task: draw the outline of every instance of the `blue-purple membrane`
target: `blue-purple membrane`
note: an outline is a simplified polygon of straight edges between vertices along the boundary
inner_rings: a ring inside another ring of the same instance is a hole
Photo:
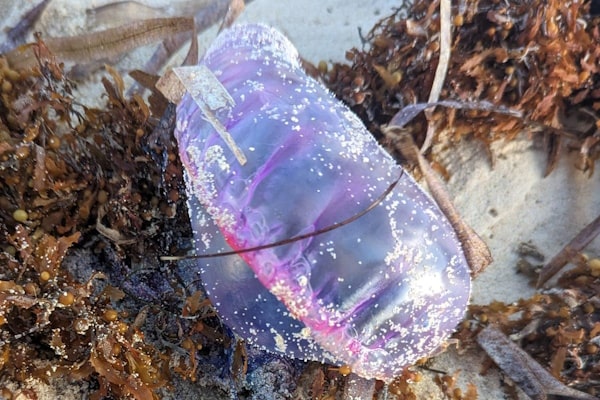
[[[176,134],[185,171],[190,215],[198,254],[215,253],[250,248],[321,230],[364,211],[398,179],[396,187],[373,210],[340,228],[302,240],[257,251],[199,260],[198,269],[205,289],[226,324],[249,343],[290,357],[348,366],[358,375],[390,381],[419,359],[428,356],[440,346],[464,316],[470,293],[469,269],[456,234],[436,204],[371,136],[359,119],[316,80],[308,77],[300,65],[297,49],[280,32],[265,25],[236,25],[220,34],[199,63],[211,71],[233,98],[235,105],[219,112],[217,117],[249,160],[243,167],[188,94],[178,106]]]

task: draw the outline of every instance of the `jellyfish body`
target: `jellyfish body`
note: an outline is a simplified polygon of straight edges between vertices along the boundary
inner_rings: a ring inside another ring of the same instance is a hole
[[[406,367],[436,350],[463,317],[470,294],[469,270],[454,231],[435,203],[395,161],[381,148],[357,117],[325,88],[302,70],[296,49],[281,33],[265,25],[237,25],[220,34],[200,62],[212,72],[233,99],[233,105],[216,116],[248,159],[242,166],[188,93],[178,107],[175,133],[186,173],[189,212],[198,254],[238,251],[325,229],[364,211],[397,180],[395,188],[371,210],[354,221],[331,231],[261,250],[199,260],[199,272],[207,292],[226,324],[250,343],[297,358],[348,366],[358,375],[390,381]]]

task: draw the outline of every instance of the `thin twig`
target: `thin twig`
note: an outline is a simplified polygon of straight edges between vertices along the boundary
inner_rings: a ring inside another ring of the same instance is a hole
[[[410,135],[397,134],[396,138],[398,142],[399,148],[403,155],[410,161],[418,164],[426,180],[429,190],[431,194],[442,211],[449,221],[456,233],[461,244],[471,271],[472,276],[475,277],[487,267],[493,260],[490,250],[485,243],[476,233],[462,218],[454,206],[444,185],[421,153],[419,152]]]
[[[429,96],[428,103],[433,103],[438,101],[445,81],[449,65],[452,38],[451,31],[452,22],[451,21],[451,0],[440,0],[440,52],[439,59]],[[435,107],[425,110],[425,115],[428,121],[428,128],[425,140],[421,148],[421,153],[424,153],[431,145],[435,131],[434,123],[431,118]]]
[[[10,51],[27,40],[27,36],[32,28],[48,5],[51,0],[44,0],[23,15],[23,16],[18,24],[9,30],[6,35],[7,37],[3,43],[0,43],[0,54]]]
[[[497,105],[486,100],[474,101],[452,100],[443,100],[432,103],[418,103],[407,105],[395,114],[390,121],[386,129],[400,129],[404,127],[416,117],[421,112],[432,106],[441,106],[461,110],[474,110],[491,112],[516,118],[533,131],[538,131],[552,134],[575,140],[580,137],[582,132],[571,129],[561,128],[556,128],[533,120],[525,116],[523,112],[512,108],[501,105]]]
[[[258,251],[265,249],[288,244],[326,233],[332,231],[357,220],[378,206],[394,189],[403,175],[402,172],[395,181],[391,183],[385,191],[366,208],[360,212],[346,219],[317,230],[285,239],[257,246],[253,247],[229,251],[197,255],[181,256],[160,256],[161,261],[177,261],[183,259],[195,258],[193,259],[220,257]]]
[[[237,0],[212,0],[203,2],[201,6],[194,16],[195,23],[195,27],[197,34],[202,33],[214,24],[227,16],[231,3]],[[159,70],[165,65],[167,59],[179,49],[189,38],[183,35],[175,35],[164,40],[149,60],[144,66],[143,70],[149,73],[158,74]],[[248,3],[253,0],[247,0],[243,3]]]
[[[52,53],[58,59],[83,63],[115,56],[136,48],[162,39],[168,36],[183,32],[191,32],[194,25],[193,18],[183,17],[179,18],[161,18],[137,21],[127,25],[96,32],[71,37],[51,38],[44,38],[44,43]],[[13,68],[25,68],[33,66],[36,60],[30,46],[24,45],[6,54],[7,59]]]
[[[499,330],[492,326],[488,326],[478,334],[477,341],[480,345],[504,373],[510,377],[529,397],[535,400],[546,400],[550,394],[558,397],[585,400],[597,400],[598,398],[583,392],[567,387],[555,378],[536,361]]]
[[[228,7],[227,12],[219,28],[219,32],[232,26],[232,25],[239,16],[244,11],[245,7],[245,0],[230,0],[230,3]]]
[[[557,273],[592,241],[596,237],[600,234],[600,215],[589,224],[554,256],[542,269],[539,276],[537,284],[538,288],[542,286]]]

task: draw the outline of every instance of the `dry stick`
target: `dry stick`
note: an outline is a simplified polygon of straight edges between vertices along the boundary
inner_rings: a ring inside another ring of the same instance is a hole
[[[223,31],[222,30],[230,27],[244,10],[245,8],[245,0],[230,0],[230,3],[228,7],[227,12],[219,28],[219,32]]]
[[[522,112],[503,106],[494,104],[484,100],[475,102],[471,102],[459,100],[443,100],[432,103],[418,103],[407,105],[395,114],[389,122],[386,129],[395,132],[399,129],[403,128],[417,116],[422,111],[433,106],[441,106],[463,110],[471,110],[488,111],[518,118],[535,128],[548,130],[556,134],[566,134],[570,137],[575,137],[574,133],[560,130],[544,125],[535,122],[524,117]]]
[[[557,128],[535,121],[524,115],[523,112],[509,107],[494,104],[488,101],[483,100],[475,101],[466,101],[449,99],[435,102],[436,103],[416,103],[407,105],[395,114],[389,122],[387,129],[393,131],[403,128],[415,118],[419,113],[432,106],[442,106],[459,110],[472,110],[485,111],[510,116],[518,119],[529,128],[537,131],[550,133],[574,140],[581,136],[582,132],[573,129]]]
[[[52,38],[44,38],[44,43],[58,59],[83,63],[116,56],[130,50],[162,39],[171,35],[192,30],[194,25],[193,18],[182,17],[180,18],[159,18],[133,22],[127,25],[72,37]],[[14,68],[26,68],[35,65],[36,61],[30,45],[24,45],[6,54],[9,64]]]
[[[536,361],[499,330],[492,326],[488,326],[478,334],[477,341],[480,345],[504,373],[510,377],[529,397],[535,400],[545,400],[551,395],[572,399],[591,400],[598,400],[598,398],[588,394],[568,387],[555,378]]]
[[[410,161],[418,164],[425,178],[431,194],[440,208],[448,219],[456,233],[465,253],[465,257],[470,267],[472,276],[475,277],[493,261],[490,251],[486,244],[475,232],[471,227],[466,224],[459,214],[449,197],[444,185],[421,153],[419,152],[410,135],[401,135],[399,139],[399,148],[403,155]]]
[[[429,96],[428,103],[433,103],[438,101],[448,71],[451,47],[451,42],[452,38],[451,33],[451,0],[440,0],[440,52],[439,59]],[[431,145],[435,131],[434,123],[431,118],[435,107],[425,110],[425,115],[428,121],[428,127],[426,136],[423,144],[421,148],[421,153],[425,153]]]
[[[198,34],[203,32],[214,24],[228,15],[230,7],[235,8],[235,3],[232,7],[232,2],[237,2],[237,0],[212,0],[205,1],[195,14],[194,18],[196,31]],[[187,41],[188,37],[181,35],[175,35],[164,40],[143,68],[145,72],[156,74],[165,64],[167,59]],[[243,3],[248,3],[253,0],[248,0]],[[198,61],[197,59],[194,64]]]
[[[190,38],[186,35],[174,35],[164,38],[151,57],[145,64],[143,68],[144,71],[151,74],[158,74],[161,68],[165,65],[167,60]],[[229,0],[205,0],[200,3],[194,17],[196,32],[200,33],[207,29],[222,18],[225,14]],[[190,65],[195,65],[198,61],[197,59]]]
[[[197,64],[199,59],[199,48],[197,31],[195,25],[191,33],[191,43],[185,58],[181,66],[188,66]]]
[[[156,84],[156,88],[171,102],[179,104],[185,93],[189,93],[201,111],[204,119],[208,121],[226,143],[229,148],[234,154],[238,162],[243,166],[248,160],[231,135],[226,129],[217,116],[217,112],[230,113],[235,104],[234,100],[226,89],[208,68],[202,65],[173,68],[163,75]]]
[[[541,269],[537,284],[538,288],[542,286],[580,252],[600,233],[600,215],[596,219],[589,224],[574,238]]]
[[[196,65],[199,60],[197,35],[203,32],[221,19],[222,21],[220,30],[231,25],[240,13],[244,10],[246,1],[242,0],[205,0],[200,3],[194,17],[195,24],[190,49],[182,65]],[[170,36],[163,40],[143,68],[146,73],[154,74],[158,74],[161,68],[165,65],[167,60],[188,40],[188,36],[180,34]],[[139,90],[139,86],[135,83],[128,91],[129,94]]]
[[[6,39],[3,43],[0,43],[0,54],[7,52],[19,45],[26,42],[28,34],[29,34],[32,28],[46,8],[50,1],[51,0],[42,0],[35,7],[30,10],[23,16],[18,24],[7,32]]]

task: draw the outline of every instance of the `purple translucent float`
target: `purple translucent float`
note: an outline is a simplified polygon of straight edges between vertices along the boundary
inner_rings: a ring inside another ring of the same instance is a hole
[[[469,269],[454,231],[437,206],[376,142],[356,116],[325,88],[302,70],[296,49],[280,32],[262,25],[237,25],[219,35],[200,64],[210,69],[236,103],[232,107],[215,115],[248,159],[243,167],[188,93],[178,107],[176,135],[186,172],[189,210],[199,254],[241,250],[321,230],[364,211],[399,178],[394,190],[377,206],[357,220],[331,231],[287,244],[250,252],[199,260],[201,278],[210,297],[225,322],[248,342],[292,357],[348,366],[360,376],[390,381],[417,360],[432,353],[450,335],[465,312],[470,293]]]

